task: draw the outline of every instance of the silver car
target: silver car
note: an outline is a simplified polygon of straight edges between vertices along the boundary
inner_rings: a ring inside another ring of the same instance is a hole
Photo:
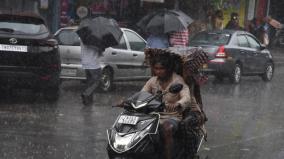
[[[106,49],[101,59],[102,75],[101,85],[100,88],[104,91],[110,91],[113,87],[113,82],[116,81],[143,80],[149,79],[151,74],[149,67],[144,65],[144,50],[146,46],[146,41],[139,35],[135,31],[124,28],[120,28],[123,32],[123,36],[120,42],[117,46],[110,47]],[[86,80],[85,72],[82,68],[81,59],[81,55],[80,40],[76,32],[77,27],[66,27],[58,30],[55,34],[56,39],[58,40],[59,46],[59,50],[61,58],[61,64],[62,68],[61,73],[61,79],[67,79]]]

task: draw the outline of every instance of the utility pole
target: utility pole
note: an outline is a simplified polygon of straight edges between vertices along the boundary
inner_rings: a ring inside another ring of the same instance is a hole
[[[269,16],[270,10],[270,0],[268,0],[267,3],[267,9],[266,16]]]
[[[52,12],[51,14],[53,18],[52,17],[51,31],[54,32],[58,29],[60,21],[60,1],[58,0],[54,1],[52,1],[51,6],[50,4]]]

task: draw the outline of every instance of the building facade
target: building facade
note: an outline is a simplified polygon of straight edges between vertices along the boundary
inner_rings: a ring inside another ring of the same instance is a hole
[[[76,12],[78,7],[83,6],[87,7],[93,15],[107,15],[114,18],[123,26],[135,29],[135,25],[139,19],[151,11],[164,8],[171,9],[177,8],[183,11],[189,15],[194,19],[200,19],[205,17],[204,5],[213,5],[215,9],[221,9],[224,13],[224,25],[229,21],[231,12],[235,12],[239,13],[241,25],[245,27],[246,21],[256,17],[263,17],[272,14],[279,17],[281,17],[277,14],[282,12],[279,7],[277,6],[280,2],[276,0],[204,0],[2,0],[0,10],[14,10],[25,11],[27,10],[36,12],[42,15],[46,20],[51,31],[54,32],[61,27],[80,22],[80,18],[78,17]],[[270,6],[275,9],[269,10]],[[276,12],[276,8],[278,7]]]

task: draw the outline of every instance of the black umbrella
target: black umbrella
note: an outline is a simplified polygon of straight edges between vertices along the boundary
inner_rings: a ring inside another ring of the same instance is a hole
[[[83,44],[88,45],[93,45],[101,48],[104,49],[108,47],[113,46],[118,44],[123,34],[123,33],[115,20],[110,18],[101,17],[97,17],[93,19],[86,19],[81,22],[77,31],[76,31],[83,43]]]
[[[180,31],[187,28],[189,24],[191,24],[194,20],[183,12],[178,10],[168,10],[164,9],[166,10],[162,10],[154,12],[153,12],[143,17],[137,24],[137,26],[138,26],[146,32],[152,33],[153,34],[157,34],[166,33],[174,31]]]

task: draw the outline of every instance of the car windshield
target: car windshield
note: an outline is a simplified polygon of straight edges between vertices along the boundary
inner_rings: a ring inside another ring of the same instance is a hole
[[[230,34],[220,33],[210,33],[205,32],[195,35],[190,41],[190,46],[203,45],[224,45],[228,43],[231,36]]]
[[[47,27],[42,23],[25,21],[18,21],[6,20],[0,19],[0,31],[1,33],[24,34],[42,34],[48,32],[48,31]]]

